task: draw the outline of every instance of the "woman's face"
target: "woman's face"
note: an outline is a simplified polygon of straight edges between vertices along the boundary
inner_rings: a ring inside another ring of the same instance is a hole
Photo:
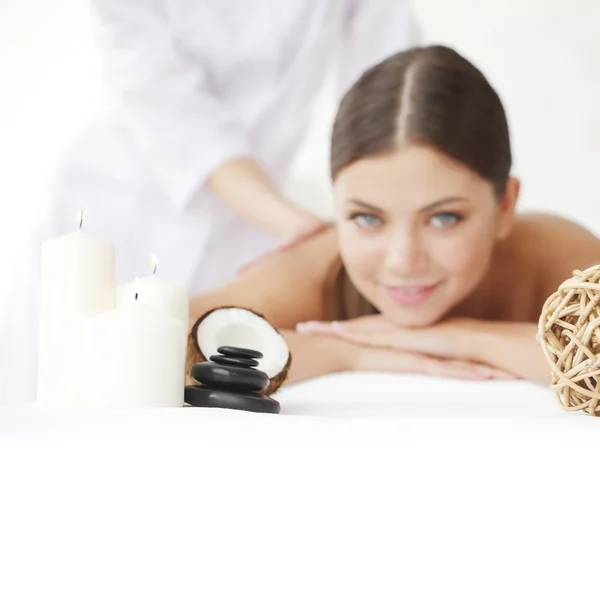
[[[491,184],[460,163],[429,147],[412,145],[390,154],[359,160],[339,172],[334,185],[338,217],[341,254],[349,276],[360,293],[393,322],[403,326],[425,326],[436,322],[475,290],[487,271],[496,240],[508,236],[511,227],[518,185],[509,185],[506,198],[498,200]]]

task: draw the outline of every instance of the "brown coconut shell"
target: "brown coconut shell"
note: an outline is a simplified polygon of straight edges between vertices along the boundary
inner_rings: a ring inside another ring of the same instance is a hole
[[[195,383],[191,376],[191,369],[196,363],[203,362],[207,362],[208,358],[204,356],[199,347],[198,342],[197,330],[204,319],[214,312],[218,310],[237,308],[251,312],[262,319],[268,322],[263,315],[251,309],[239,306],[220,306],[208,311],[196,320],[188,336],[188,344],[186,366],[186,385],[194,385]],[[281,387],[288,377],[292,361],[292,355],[289,351],[287,362],[281,372],[271,379],[268,387],[260,392],[263,395],[269,396],[274,393]],[[278,330],[269,323],[277,333],[281,333]]]

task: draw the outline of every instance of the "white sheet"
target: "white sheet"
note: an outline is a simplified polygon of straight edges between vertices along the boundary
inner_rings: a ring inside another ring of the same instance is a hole
[[[486,598],[598,598],[594,564],[598,535],[596,471],[599,421],[585,415],[564,413],[548,390],[523,382],[470,383],[393,375],[358,374],[328,377],[291,387],[281,393],[282,415],[265,415],[210,409],[92,412],[44,409],[33,404],[0,408],[0,598],[209,598],[328,598]]]
[[[393,419],[402,418],[432,418],[556,417],[563,413],[553,394],[548,388],[522,381],[489,381],[475,382],[420,376],[377,373],[345,373],[318,378],[282,389],[277,397],[282,405],[282,414],[286,415],[327,417],[332,418]]]

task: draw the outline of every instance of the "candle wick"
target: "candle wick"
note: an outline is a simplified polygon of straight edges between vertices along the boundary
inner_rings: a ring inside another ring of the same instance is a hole
[[[155,275],[157,270],[157,264],[155,264],[153,270],[153,275]]]
[[[80,209],[78,212],[79,222],[79,229],[83,228],[82,227],[83,221],[83,210]]]
[[[137,302],[138,298],[138,294],[136,291],[135,295],[135,299]]]

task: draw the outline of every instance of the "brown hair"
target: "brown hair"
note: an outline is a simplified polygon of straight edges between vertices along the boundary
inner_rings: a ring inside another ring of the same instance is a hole
[[[339,107],[333,128],[331,148],[331,175],[333,180],[343,168],[360,159],[388,152],[410,143],[428,145],[457,160],[493,184],[496,193],[501,196],[505,190],[511,167],[511,151],[507,120],[500,98],[481,72],[457,52],[444,46],[430,46],[411,49],[392,56],[367,70],[344,96]]]

